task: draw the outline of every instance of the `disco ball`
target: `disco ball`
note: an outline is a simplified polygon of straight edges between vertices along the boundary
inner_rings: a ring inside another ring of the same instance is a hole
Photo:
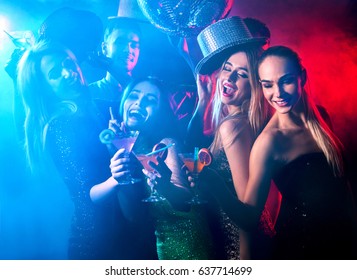
[[[144,15],[156,28],[169,35],[184,37],[190,37],[197,36],[199,32],[209,25],[227,16],[232,7],[234,0],[137,0],[138,4]]]

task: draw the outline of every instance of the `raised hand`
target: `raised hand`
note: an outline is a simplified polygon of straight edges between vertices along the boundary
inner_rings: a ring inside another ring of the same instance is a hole
[[[198,92],[199,100],[204,100],[208,103],[209,102],[213,91],[215,86],[215,82],[214,75],[210,76],[211,75],[197,75],[197,79],[196,80]]]

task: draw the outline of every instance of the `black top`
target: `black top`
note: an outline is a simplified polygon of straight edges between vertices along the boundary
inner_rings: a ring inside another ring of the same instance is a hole
[[[157,258],[155,246],[154,230],[150,226],[150,222],[144,209],[140,208],[133,219],[124,216],[122,209],[125,205],[119,206],[117,197],[113,197],[113,199],[104,205],[98,205],[92,202],[89,195],[91,187],[104,181],[111,176],[109,167],[110,159],[106,146],[99,142],[99,135],[100,131],[89,114],[76,113],[70,116],[56,119],[50,123],[47,135],[47,147],[59,172],[68,188],[74,206],[69,243],[69,259],[153,259]],[[132,200],[131,203],[137,203],[140,207],[143,196],[142,190],[136,186],[128,186]]]
[[[282,196],[282,204],[276,226],[276,231],[274,251],[274,258],[279,259],[349,259],[354,258],[353,242],[356,218],[351,194],[346,179],[335,177],[323,153],[312,153],[300,156],[286,165],[274,176],[274,180]]]

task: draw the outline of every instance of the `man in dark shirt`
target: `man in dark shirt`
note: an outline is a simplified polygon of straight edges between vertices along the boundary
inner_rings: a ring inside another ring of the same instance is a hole
[[[107,127],[111,117],[118,119],[118,114],[120,102],[125,88],[132,78],[132,73],[137,64],[140,53],[140,41],[141,33],[139,25],[135,19],[117,17],[109,18],[104,35],[104,40],[102,43],[102,49],[103,57],[98,58],[107,71],[104,78],[89,85],[90,92],[93,100],[96,104],[99,112],[99,119],[103,124],[103,128]],[[111,116],[110,109],[113,114]]]

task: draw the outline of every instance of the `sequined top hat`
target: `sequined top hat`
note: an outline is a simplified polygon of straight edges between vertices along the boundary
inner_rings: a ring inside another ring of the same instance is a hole
[[[267,38],[253,37],[249,31],[242,18],[237,16],[233,16],[218,21],[210,25],[204,29],[198,34],[197,38],[203,57],[196,66],[195,71],[200,74],[209,74],[216,70],[220,67],[224,60],[237,46],[250,45],[264,45]]]

